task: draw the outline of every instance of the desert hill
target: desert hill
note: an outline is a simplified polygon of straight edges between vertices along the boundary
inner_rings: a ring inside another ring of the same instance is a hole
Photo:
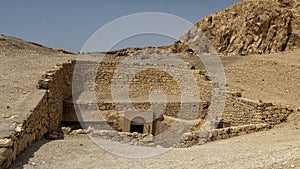
[[[246,0],[235,4],[219,12],[212,14],[195,24],[194,28],[188,31],[181,39],[186,39],[181,43],[185,44],[185,41],[189,41],[189,39],[194,39],[197,34],[194,32],[200,29],[210,40],[212,44],[218,52],[227,55],[237,55],[273,53],[278,52],[293,50],[300,47],[300,0]],[[178,46],[178,41],[176,45]]]
[[[47,47],[33,42],[29,42],[15,37],[8,36],[1,34],[0,37],[0,55],[4,56],[5,55],[13,56],[21,54],[23,55],[26,54],[28,55],[33,54],[51,54],[55,53],[57,54],[61,53],[70,54],[73,52],[69,52],[61,49],[56,49]]]
[[[72,54],[63,50],[50,48],[34,43],[30,42],[17,38],[9,36],[4,35],[0,35],[0,70],[1,74],[0,77],[1,81],[0,86],[0,96],[1,100],[0,107],[1,112],[0,115],[0,134],[5,134],[6,132],[7,126],[5,126],[10,124],[3,121],[10,120],[16,120],[20,117],[15,116],[14,115],[16,114],[15,109],[19,107],[24,101],[28,97],[35,94],[37,84],[38,80],[45,71],[52,69],[55,65],[59,63],[64,62],[69,59],[73,59],[76,55]],[[8,119],[13,116],[16,117],[13,119]]]
[[[21,154],[10,168],[74,168],[74,163],[79,168],[225,168],[300,168],[300,148],[299,144],[300,134],[300,90],[300,57],[300,11],[299,0],[246,0],[219,12],[206,17],[183,35],[178,41],[169,47],[159,47],[177,53],[181,53],[184,58],[192,57],[195,52],[214,52],[210,47],[198,43],[203,42],[208,43],[199,30],[210,39],[217,52],[227,55],[252,55],[243,57],[237,56],[221,56],[226,77],[228,91],[238,92],[243,97],[258,101],[289,104],[295,111],[285,122],[267,131],[245,135],[234,138],[209,143],[205,145],[192,147],[185,149],[172,149],[168,152],[152,158],[130,159],[109,153],[96,146],[90,138],[83,134],[65,135],[65,139],[51,141],[43,139],[34,143]],[[54,69],[57,64],[62,64],[84,54],[76,55],[60,50],[49,48],[16,38],[0,35],[0,69],[1,73],[0,94],[1,101],[0,106],[0,135],[8,135],[15,131],[15,126],[9,125],[19,121],[22,125],[24,116],[23,112],[29,112],[28,105],[33,100],[30,98],[39,98],[43,96],[43,92],[38,92],[36,86],[39,78],[47,72]],[[142,49],[136,48],[129,48],[123,50],[107,52],[112,56],[116,57],[125,56]],[[6,159],[2,155],[6,149],[1,148],[0,155],[0,164],[6,163]]]

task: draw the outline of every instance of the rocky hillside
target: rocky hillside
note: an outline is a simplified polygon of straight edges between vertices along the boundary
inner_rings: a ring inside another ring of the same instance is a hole
[[[190,45],[197,35],[200,30],[210,39],[213,46],[214,46],[218,53],[222,53],[225,55],[235,55],[239,54],[243,55],[252,54],[258,54],[278,52],[292,50],[300,47],[300,0],[245,0],[219,12],[208,16],[202,20],[195,24],[194,28],[186,32],[180,40],[184,44]],[[178,41],[173,47],[177,45],[178,47]]]

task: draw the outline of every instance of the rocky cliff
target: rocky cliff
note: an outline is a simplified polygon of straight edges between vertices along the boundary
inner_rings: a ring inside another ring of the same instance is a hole
[[[195,26],[190,30],[186,32],[180,40],[183,45],[190,45],[193,40],[201,30],[208,39],[210,39],[212,44],[218,53],[222,53],[225,55],[237,55],[258,54],[278,52],[296,49],[296,48],[300,48],[300,0],[245,0],[219,12],[212,14],[195,24]],[[177,44],[173,45],[173,48],[178,46],[179,41]]]

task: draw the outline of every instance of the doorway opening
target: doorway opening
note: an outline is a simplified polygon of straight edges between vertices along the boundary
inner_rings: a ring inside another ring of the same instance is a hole
[[[145,122],[144,118],[140,117],[136,117],[131,121],[130,128],[130,132],[137,132],[143,134],[144,132],[144,128]]]

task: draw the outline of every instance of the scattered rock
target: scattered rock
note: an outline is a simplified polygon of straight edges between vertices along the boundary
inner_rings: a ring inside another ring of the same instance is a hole
[[[36,163],[32,162],[31,161],[30,165],[36,166]]]
[[[135,132],[132,133],[128,132],[120,132],[113,130],[96,130],[91,133],[91,136],[96,138],[98,137],[102,139],[106,139],[112,141],[120,142],[120,143],[133,145],[138,146],[154,147],[155,146],[154,142],[154,138],[153,135],[149,134],[143,134]]]
[[[79,130],[73,130],[70,134],[74,135],[81,134],[87,134],[85,130],[81,129],[77,129]]]
[[[62,127],[62,130],[63,134],[67,134],[66,135],[71,133],[72,130],[71,127]]]

